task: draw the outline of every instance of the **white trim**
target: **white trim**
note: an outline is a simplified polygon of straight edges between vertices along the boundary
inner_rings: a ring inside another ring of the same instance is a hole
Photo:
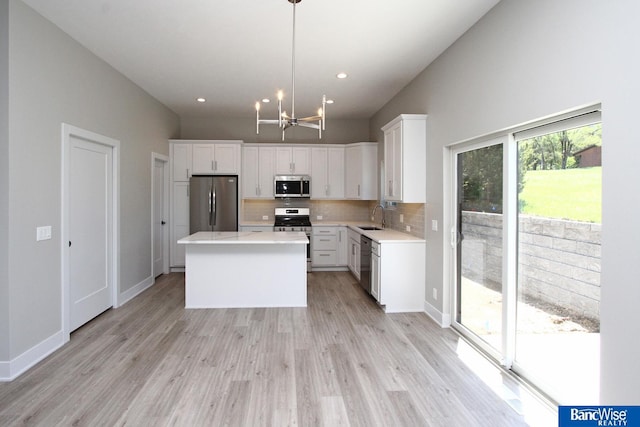
[[[126,291],[119,294],[117,304],[119,307],[125,304],[147,289],[155,284],[153,274],[148,277],[131,288]]]
[[[111,262],[112,292],[111,301],[114,309],[118,307],[118,295],[120,278],[119,271],[119,235],[120,231],[119,222],[119,205],[120,185],[119,174],[120,152],[120,141],[62,122],[61,127],[62,155],[61,163],[61,178],[62,182],[61,189],[61,282],[61,311],[63,342],[67,343],[70,339],[69,298],[69,252],[68,248],[69,212],[69,150],[70,140],[73,136],[110,147],[112,151],[112,202]]]
[[[451,326],[451,318],[450,314],[440,312],[437,308],[432,305],[426,300],[424,303],[424,310],[426,314],[430,317],[439,325],[443,328],[447,328]]]
[[[23,353],[12,360],[8,362],[0,362],[0,382],[12,381],[51,354],[63,346],[66,343],[63,331],[60,330]]]
[[[154,251],[154,206],[155,184],[155,177],[154,173],[156,160],[163,162],[163,193],[164,197],[162,211],[163,209],[163,215],[166,221],[165,227],[163,227],[163,265],[162,269],[164,274],[169,274],[169,230],[170,226],[169,215],[169,208],[170,210],[169,199],[170,184],[169,175],[169,157],[152,151],[151,156],[151,271],[151,276],[154,276],[154,260],[155,256]]]

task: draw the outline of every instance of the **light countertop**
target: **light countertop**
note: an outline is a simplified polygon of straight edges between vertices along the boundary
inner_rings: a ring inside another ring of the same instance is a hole
[[[304,232],[262,232],[258,233],[246,232],[198,232],[178,240],[178,244],[237,244],[307,244],[308,240]]]
[[[425,239],[420,238],[406,233],[391,229],[377,230],[362,230],[357,226],[375,226],[379,227],[380,223],[373,223],[369,221],[356,221],[334,220],[319,220],[311,221],[312,226],[340,226],[347,227],[379,243],[425,243]],[[263,226],[268,227],[273,226],[273,220],[269,221],[241,221],[240,226]]]

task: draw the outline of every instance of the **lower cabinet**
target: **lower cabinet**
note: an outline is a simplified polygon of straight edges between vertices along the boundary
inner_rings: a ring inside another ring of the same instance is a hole
[[[175,268],[183,268],[185,265],[185,245],[178,245],[177,242],[180,239],[189,235],[189,182],[174,182],[171,190],[172,192],[170,240],[170,267]]]
[[[347,240],[346,227],[334,226],[314,226],[312,228],[312,242],[311,247],[312,251],[311,256],[312,268],[341,267],[345,267],[347,264],[346,252],[347,254]]]
[[[371,267],[372,294],[387,313],[400,312],[421,312],[425,310],[425,256],[426,246],[424,242],[404,242],[394,243],[382,242],[377,245],[377,254],[372,254]]]
[[[381,299],[380,294],[381,289],[380,284],[380,245],[377,241],[372,241],[371,248],[371,294],[378,302]]]
[[[347,249],[348,267],[352,274],[360,281],[360,234],[354,231],[349,229],[348,232],[348,247]]]

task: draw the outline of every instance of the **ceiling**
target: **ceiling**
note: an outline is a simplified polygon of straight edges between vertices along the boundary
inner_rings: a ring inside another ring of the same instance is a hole
[[[22,0],[183,118],[216,115],[240,117],[255,114],[254,103],[264,97],[274,99],[278,89],[285,91],[284,110],[290,109],[291,95],[293,5],[284,0]],[[327,107],[327,118],[369,118],[496,4],[500,0],[303,0],[296,8],[296,111],[298,116],[314,115],[324,94],[336,102]],[[275,118],[276,103],[272,102],[261,111],[262,118]],[[337,72],[347,72],[349,77],[343,80],[336,79]],[[205,103],[195,102],[198,97],[207,98]]]

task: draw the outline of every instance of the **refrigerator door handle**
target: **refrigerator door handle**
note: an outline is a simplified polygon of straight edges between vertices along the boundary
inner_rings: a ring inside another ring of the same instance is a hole
[[[212,188],[212,210],[211,214],[212,220],[211,219],[212,225],[215,229],[216,223],[216,192],[215,185],[213,185]]]
[[[210,187],[210,189],[208,193],[208,203],[209,207],[208,211],[208,225],[211,226],[212,206],[212,198],[213,194],[212,191],[212,187]]]

